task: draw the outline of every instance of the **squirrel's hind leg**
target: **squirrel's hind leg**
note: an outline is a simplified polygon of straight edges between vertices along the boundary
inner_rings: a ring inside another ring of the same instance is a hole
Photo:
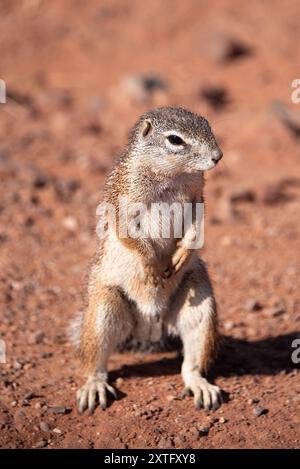
[[[117,287],[106,287],[97,285],[90,287],[90,291],[89,306],[82,323],[80,335],[79,353],[84,367],[88,373],[88,378],[85,384],[77,392],[77,401],[78,409],[80,413],[88,408],[90,412],[94,412],[98,401],[101,408],[106,408],[107,404],[107,392],[110,392],[116,398],[116,393],[113,387],[108,384],[108,377],[107,366],[109,357],[119,344],[128,338],[133,328],[133,321],[130,311],[130,306],[127,300]]]
[[[218,342],[217,321],[217,315],[215,302],[212,289],[206,269],[203,263],[199,260],[193,270],[187,273],[182,283],[172,301],[170,309],[169,320],[171,326],[175,327],[183,343],[184,360],[182,366],[182,376],[185,386],[185,390],[193,393],[196,408],[204,407],[207,410],[218,408],[221,403],[221,390],[216,386],[209,383],[204,376],[213,360],[215,356]]]

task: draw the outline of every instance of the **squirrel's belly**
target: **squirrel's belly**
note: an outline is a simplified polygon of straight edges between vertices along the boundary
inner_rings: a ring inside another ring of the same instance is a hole
[[[134,313],[136,321],[136,327],[134,333],[134,337],[139,340],[147,340],[156,341],[160,340],[162,332],[162,323],[169,304],[170,297],[181,281],[185,268],[175,276],[165,281],[164,286],[159,285],[155,287],[145,279],[142,260],[138,254],[126,248],[117,238],[113,232],[106,240],[103,256],[101,262],[101,276],[99,279],[102,284],[119,287],[124,293],[134,304]]]
[[[133,338],[139,341],[143,341],[158,342],[162,338],[163,326],[163,321],[161,317],[145,317],[140,315],[137,317],[137,321],[133,333]]]
[[[133,309],[133,313],[135,317],[135,327],[133,333],[134,338],[140,341],[150,341],[155,342],[161,340],[162,332],[163,319],[168,303],[165,293],[163,294],[157,289],[148,290],[144,285],[140,288],[129,288],[128,295],[131,300],[135,302],[135,306]]]
[[[128,252],[117,249],[110,253],[109,259],[104,257],[102,260],[102,268],[101,283],[118,286],[125,294],[127,298],[133,302],[134,306],[132,309],[135,317],[135,327],[133,333],[133,337],[140,341],[150,341],[155,342],[160,340],[162,335],[162,325],[164,313],[168,304],[168,296],[166,291],[161,287],[155,287],[145,284],[142,267],[140,264],[140,259],[132,253],[128,256]]]

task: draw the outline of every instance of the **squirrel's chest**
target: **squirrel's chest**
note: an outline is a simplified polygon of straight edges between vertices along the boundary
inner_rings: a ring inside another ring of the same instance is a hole
[[[174,249],[174,239],[181,239],[184,235],[184,226],[185,216],[189,208],[189,204],[192,205],[190,195],[184,192],[179,192],[175,194],[164,195],[164,198],[160,199],[154,199],[144,210],[140,215],[138,222],[139,233],[141,236],[152,240],[158,249],[161,248],[166,255],[168,251]]]

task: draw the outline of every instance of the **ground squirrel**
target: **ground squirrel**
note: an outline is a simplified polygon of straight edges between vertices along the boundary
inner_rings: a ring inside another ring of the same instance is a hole
[[[86,383],[77,392],[78,409],[81,413],[87,408],[93,413],[98,401],[103,409],[107,404],[107,391],[116,396],[115,390],[108,382],[107,366],[109,357],[119,344],[131,337],[141,340],[158,341],[163,332],[180,335],[183,345],[184,357],[182,367],[182,376],[186,390],[193,393],[196,408],[215,409],[221,404],[221,393],[218,387],[209,383],[204,376],[215,355],[217,343],[217,313],[212,287],[204,263],[199,259],[196,249],[191,249],[188,241],[197,237],[196,226],[193,218],[186,231],[179,240],[171,229],[170,237],[150,236],[120,236],[120,219],[116,216],[117,223],[108,224],[99,244],[99,248],[90,272],[88,289],[89,301],[88,307],[77,326],[76,341],[79,354],[88,376]],[[186,203],[192,206],[203,201],[203,171],[212,169],[223,156],[206,119],[187,110],[177,107],[164,107],[144,113],[132,129],[128,144],[107,180],[104,201],[113,206],[118,216],[120,196],[125,197],[132,203],[143,203],[146,207],[144,218],[149,217],[151,203],[177,203],[177,208]],[[174,212],[173,224],[176,216]]]

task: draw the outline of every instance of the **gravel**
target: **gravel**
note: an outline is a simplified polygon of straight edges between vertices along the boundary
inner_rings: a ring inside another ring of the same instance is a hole
[[[256,417],[260,417],[262,415],[266,414],[268,411],[269,410],[260,406],[255,406],[253,410],[253,415]]]
[[[55,407],[50,407],[48,408],[48,412],[54,414],[69,414],[72,410],[73,409],[62,406],[53,406]]]
[[[41,421],[40,424],[40,429],[45,432],[49,432],[50,430],[50,428],[47,422],[43,421]]]

